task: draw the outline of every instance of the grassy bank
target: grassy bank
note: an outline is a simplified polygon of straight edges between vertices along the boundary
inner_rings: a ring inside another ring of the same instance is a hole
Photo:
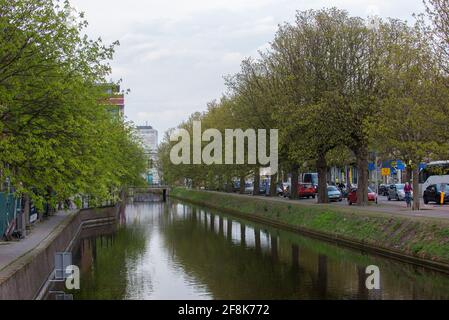
[[[367,211],[356,207],[344,208],[327,205],[306,205],[298,203],[275,201],[262,197],[243,197],[232,194],[191,190],[176,188],[171,191],[170,196],[227,212],[252,220],[266,223],[283,228],[301,232],[328,240],[337,241],[350,246],[359,247],[385,255],[415,263],[432,267],[444,271],[449,271],[449,221],[427,218],[410,217]]]

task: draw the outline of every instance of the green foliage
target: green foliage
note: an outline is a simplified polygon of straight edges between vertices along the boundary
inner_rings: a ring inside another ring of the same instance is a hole
[[[400,159],[417,167],[419,162],[448,158],[449,87],[447,71],[443,62],[447,48],[447,12],[447,0],[429,0],[428,11],[434,28],[429,27],[421,20],[412,26],[400,20],[390,19],[352,17],[345,11],[334,8],[318,10],[298,11],[294,23],[286,23],[280,26],[269,49],[261,53],[258,59],[249,58],[243,61],[239,72],[226,78],[227,94],[217,103],[213,102],[205,113],[195,115],[196,119],[202,120],[206,128],[218,128],[222,133],[225,128],[279,129],[279,160],[282,170],[319,170],[319,185],[325,185],[329,165],[344,165],[356,163],[358,170],[358,204],[367,204],[368,170],[369,151],[380,153],[383,159]],[[168,182],[184,182],[184,178],[194,181],[196,186],[218,185],[217,190],[228,177],[241,177],[257,171],[257,166],[171,166],[168,156],[171,144],[167,136],[160,150],[160,157],[166,160],[160,164]],[[191,131],[191,119],[180,126]],[[325,188],[321,188],[320,202],[326,198]]]
[[[46,200],[53,204],[76,195],[88,194],[99,202],[109,198],[123,186],[135,184],[145,168],[143,153],[130,124],[121,119],[112,119],[104,102],[107,96],[102,85],[110,72],[109,61],[112,57],[116,44],[105,46],[100,39],[93,41],[82,34],[87,24],[82,15],[74,12],[68,1],[46,0],[0,0],[0,108],[0,172],[2,183],[7,177],[18,192],[30,195],[38,205]]]
[[[446,75],[449,74],[449,0],[424,0],[424,2],[426,9],[427,20],[420,16],[421,27],[426,31],[426,35],[432,42],[440,66],[446,73]],[[427,21],[430,21],[430,26],[425,25]]]

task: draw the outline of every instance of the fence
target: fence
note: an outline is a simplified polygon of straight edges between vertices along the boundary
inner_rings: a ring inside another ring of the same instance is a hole
[[[20,199],[16,198],[11,194],[0,192],[0,239],[4,235],[7,230],[9,226],[14,220],[17,216],[18,210],[19,212],[21,207],[20,204]]]

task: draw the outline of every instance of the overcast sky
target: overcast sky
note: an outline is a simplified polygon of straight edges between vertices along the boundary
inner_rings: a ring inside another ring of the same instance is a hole
[[[385,17],[393,17],[413,21],[412,12],[423,12],[422,0],[230,0],[71,0],[78,11],[84,11],[89,22],[88,35],[95,38],[101,36],[105,42],[120,41],[121,45],[117,49],[112,65],[113,69],[112,80],[123,79],[123,88],[130,88],[131,92],[126,98],[125,115],[137,125],[148,123],[158,130],[160,139],[166,130],[177,125],[195,111],[204,111],[207,102],[219,98],[225,90],[223,76],[237,72],[243,58],[250,56],[257,56],[257,51],[266,47],[273,38],[278,24],[287,21],[293,21],[296,10],[316,9],[335,6],[349,11],[351,15],[364,16],[375,14]]]

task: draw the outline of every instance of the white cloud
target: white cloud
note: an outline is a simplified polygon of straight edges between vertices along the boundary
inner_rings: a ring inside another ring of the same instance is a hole
[[[238,71],[242,59],[249,56],[256,56],[258,50],[265,51],[268,47],[268,42],[273,39],[278,24],[287,21],[293,21],[296,10],[316,9],[335,6],[347,10],[353,15],[365,16],[370,15],[391,16],[412,21],[411,13],[422,11],[421,0],[253,0],[128,0],[124,2],[116,0],[72,0],[78,11],[86,11],[86,16],[89,21],[88,34],[93,38],[100,36],[108,43],[119,39],[122,45],[117,49],[112,66],[114,79],[123,78],[123,87],[132,89],[131,94],[126,99],[126,115],[137,124],[148,122],[160,131],[161,138],[164,130],[175,126],[193,112],[204,110],[207,102],[220,97],[225,90],[223,76]]]
[[[245,57],[239,52],[225,52],[222,57],[222,61],[225,63],[232,63],[230,64],[240,63]]]
[[[377,16],[381,14],[381,10],[380,10],[379,6],[375,5],[368,5],[366,9],[366,15],[369,16]]]

